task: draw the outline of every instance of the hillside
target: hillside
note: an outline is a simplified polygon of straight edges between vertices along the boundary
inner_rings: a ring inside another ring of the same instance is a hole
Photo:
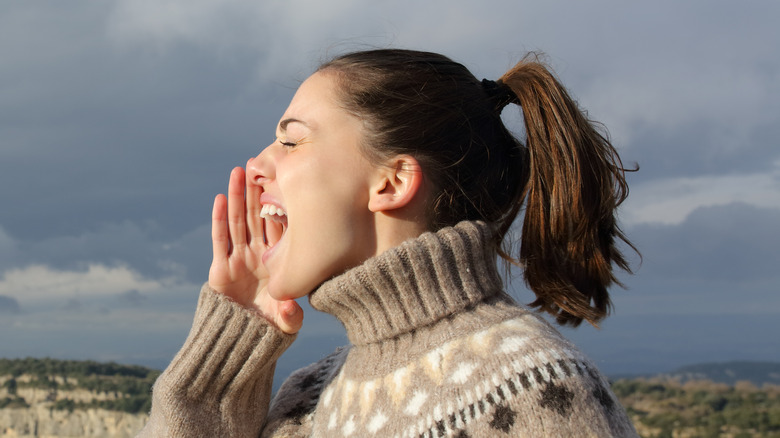
[[[780,363],[768,362],[757,362],[736,361],[732,362],[697,364],[681,367],[669,373],[662,374],[663,377],[684,382],[698,380],[706,380],[733,385],[741,381],[748,381],[758,386],[769,384],[780,385]]]
[[[696,364],[684,366],[667,373],[613,379],[612,388],[629,414],[641,437],[780,437],[780,362],[733,362]]]
[[[614,382],[611,387],[627,411],[640,435],[647,438],[719,437],[780,437],[780,386],[767,384],[760,388],[748,381],[741,381],[733,385],[708,381],[691,380],[684,383],[663,377],[650,379],[625,379]]]
[[[0,437],[133,437],[145,424],[151,404],[151,387],[159,372],[145,367],[93,362],[27,358],[11,360],[0,358]],[[651,376],[615,379],[613,389],[643,437],[780,437],[780,385],[775,384],[780,373],[780,363],[732,362],[720,364],[703,364],[687,366],[670,373]]]
[[[90,361],[72,361],[28,358],[14,360],[0,359],[0,437],[46,437],[50,436],[93,437],[133,437],[148,419],[147,413],[151,406],[151,387],[159,372],[148,368]]]

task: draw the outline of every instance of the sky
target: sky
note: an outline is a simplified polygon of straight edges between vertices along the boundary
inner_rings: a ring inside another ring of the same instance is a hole
[[[613,289],[614,313],[598,328],[563,329],[608,374],[660,372],[695,362],[742,360],[780,361],[780,99],[780,3],[772,1],[502,1],[387,1],[117,0],[100,2],[43,0],[0,4],[0,357],[44,357],[107,360],[164,368],[181,345],[191,325],[200,285],[206,281],[210,259],[210,215],[213,196],[226,190],[229,172],[273,140],[275,126],[298,85],[323,61],[339,53],[369,48],[396,47],[440,52],[466,65],[479,78],[496,79],[529,51],[540,51],[590,117],[605,124],[626,165],[638,164],[641,170],[629,174],[630,196],[620,209],[621,226],[643,255],[631,257],[636,274],[620,276],[627,289]],[[346,341],[340,323],[310,309],[304,300],[305,324],[297,342],[280,362],[279,375],[315,360]],[[507,287],[522,304],[534,300],[518,278]],[[519,127],[518,114],[504,113],[508,124]]]

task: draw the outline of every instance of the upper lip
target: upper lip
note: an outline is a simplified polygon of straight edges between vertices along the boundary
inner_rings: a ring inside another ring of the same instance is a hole
[[[277,224],[272,227],[275,236],[280,240],[287,225],[287,220],[286,211],[278,201],[271,195],[267,193],[263,193],[260,197],[260,203],[262,207],[260,213],[260,218],[264,219],[263,234],[263,241],[265,244],[269,244],[269,234],[268,236],[270,222]],[[274,245],[279,242],[278,241],[273,243]],[[282,227],[280,229],[276,227]]]
[[[286,214],[286,210],[278,200],[272,195],[266,192],[263,192],[260,197],[260,203],[263,209],[267,208],[269,206],[273,206],[280,210]]]

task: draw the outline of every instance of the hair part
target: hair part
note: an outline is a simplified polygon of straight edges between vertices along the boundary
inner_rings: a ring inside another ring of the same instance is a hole
[[[613,264],[629,272],[629,265],[615,244],[618,239],[633,247],[617,225],[616,208],[629,194],[621,160],[601,126],[589,119],[551,72],[533,53],[527,56],[494,83],[479,81],[461,64],[435,53],[389,49],[344,54],[321,66],[319,72],[335,75],[342,107],[362,120],[366,129],[363,147],[367,157],[377,164],[402,153],[417,158],[432,194],[428,220],[431,231],[467,220],[483,220],[495,230],[493,243],[503,259],[523,268],[524,279],[537,298],[529,305],[554,315],[558,323],[578,326],[584,319],[595,325],[608,314],[611,306],[607,287],[619,283],[612,270]],[[514,137],[504,125],[499,115],[506,104],[515,102],[521,106],[527,138],[522,142]],[[523,206],[525,210],[519,254],[514,254],[508,232]]]

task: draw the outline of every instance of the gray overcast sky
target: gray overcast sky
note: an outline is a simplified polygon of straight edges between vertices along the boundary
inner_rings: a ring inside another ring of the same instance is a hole
[[[777,335],[780,330],[780,53],[780,2],[675,1],[633,2],[494,1],[481,4],[459,0],[421,2],[297,1],[116,0],[0,2],[0,331],[0,357],[39,356],[89,358],[164,366],[181,344],[189,327],[200,284],[206,279],[210,257],[209,218],[213,196],[225,190],[229,170],[259,152],[273,137],[274,127],[298,84],[326,57],[349,50],[389,46],[438,51],[466,64],[478,77],[497,78],[528,51],[545,51],[553,68],[594,119],[605,122],[626,163],[638,162],[642,170],[629,176],[632,194],[622,210],[623,226],[645,257],[635,276],[623,276],[629,290],[614,290],[616,313],[598,330],[588,327],[566,332],[609,373],[662,370],[700,360],[780,360]],[[320,348],[291,350],[286,367],[310,361],[344,339],[338,322],[309,310],[300,343]],[[517,280],[512,287],[522,303],[532,299]],[[516,115],[504,114],[517,127]]]

